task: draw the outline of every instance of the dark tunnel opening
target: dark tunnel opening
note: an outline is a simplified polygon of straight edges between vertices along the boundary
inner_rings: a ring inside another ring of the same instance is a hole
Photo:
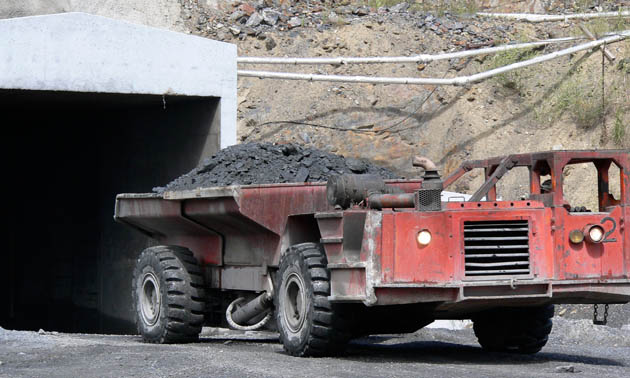
[[[0,303],[0,326],[10,329],[36,330],[40,329],[70,332],[130,333],[134,331],[130,292],[131,275],[136,256],[153,242],[141,234],[113,220],[115,194],[126,192],[150,192],[154,186],[162,185],[197,165],[200,160],[216,152],[219,145],[219,99],[215,98],[56,92],[0,90],[0,108],[4,118],[2,155],[5,171],[4,202],[9,218],[3,229],[2,272],[0,279],[3,299]]]

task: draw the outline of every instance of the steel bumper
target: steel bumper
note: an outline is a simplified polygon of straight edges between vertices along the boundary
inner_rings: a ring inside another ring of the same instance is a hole
[[[630,302],[630,280],[623,279],[609,280],[592,279],[588,280],[525,280],[511,279],[498,281],[481,281],[440,284],[391,284],[367,286],[366,295],[350,296],[338,296],[332,295],[329,299],[335,302],[361,302],[369,306],[376,305],[390,305],[420,303],[439,303],[439,307],[448,308],[490,306],[516,304],[556,303],[579,303],[586,304],[609,303],[625,303]]]

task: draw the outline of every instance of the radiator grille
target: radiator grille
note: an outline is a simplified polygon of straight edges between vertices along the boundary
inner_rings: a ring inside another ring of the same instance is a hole
[[[529,250],[529,224],[527,220],[511,220],[507,221],[464,221],[465,270],[465,275],[474,277],[496,275],[525,275],[530,273]]]

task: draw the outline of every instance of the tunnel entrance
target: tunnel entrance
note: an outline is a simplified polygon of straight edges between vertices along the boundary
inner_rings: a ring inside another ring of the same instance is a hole
[[[0,109],[5,122],[1,153],[5,172],[4,185],[4,203],[8,219],[4,226],[0,284],[3,299],[0,303],[0,326],[11,329],[36,330],[40,329],[73,332],[129,333],[134,331],[130,289],[132,269],[137,255],[152,242],[141,234],[113,221],[115,194],[127,192],[150,192],[154,186],[162,185],[197,165],[200,160],[215,153],[219,149],[220,99],[213,97],[165,96],[17,90],[0,90]]]

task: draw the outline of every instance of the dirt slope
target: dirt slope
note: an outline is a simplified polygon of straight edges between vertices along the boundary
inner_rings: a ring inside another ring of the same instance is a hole
[[[618,57],[615,62],[605,63],[602,88],[601,53],[583,52],[466,87],[446,87],[331,83],[243,78],[239,79],[238,133],[241,142],[295,142],[347,156],[369,159],[407,177],[419,174],[409,164],[410,155],[425,155],[436,161],[445,175],[465,160],[505,154],[557,149],[629,148],[630,133],[626,131],[630,118],[630,67],[630,41],[608,47]],[[485,45],[579,35],[578,22],[536,24],[485,19],[467,14],[467,10],[504,10],[521,11],[542,10],[540,2],[477,2],[474,8],[454,7],[462,2],[436,2],[445,6],[436,10],[418,1],[402,9],[398,1],[382,2],[270,1],[221,3],[217,8],[206,8],[193,1],[183,1],[185,19],[193,33],[237,43],[240,56],[400,56],[457,51]],[[316,66],[240,65],[241,69],[330,74],[405,77],[451,77],[467,75],[560,49],[560,44],[543,49],[420,64]],[[568,173],[567,185],[575,203],[592,208],[595,204],[593,172],[578,167]],[[527,186],[525,172],[512,172],[498,194],[514,200],[524,193]],[[598,10],[580,3],[544,1],[550,12]],[[598,21],[585,24],[595,32],[630,28],[627,18],[608,22]],[[474,172],[449,189],[469,192],[481,183],[479,172]],[[274,26],[258,18],[275,11],[279,17]],[[390,8],[366,7],[386,3]],[[290,26],[299,17],[300,26]]]

